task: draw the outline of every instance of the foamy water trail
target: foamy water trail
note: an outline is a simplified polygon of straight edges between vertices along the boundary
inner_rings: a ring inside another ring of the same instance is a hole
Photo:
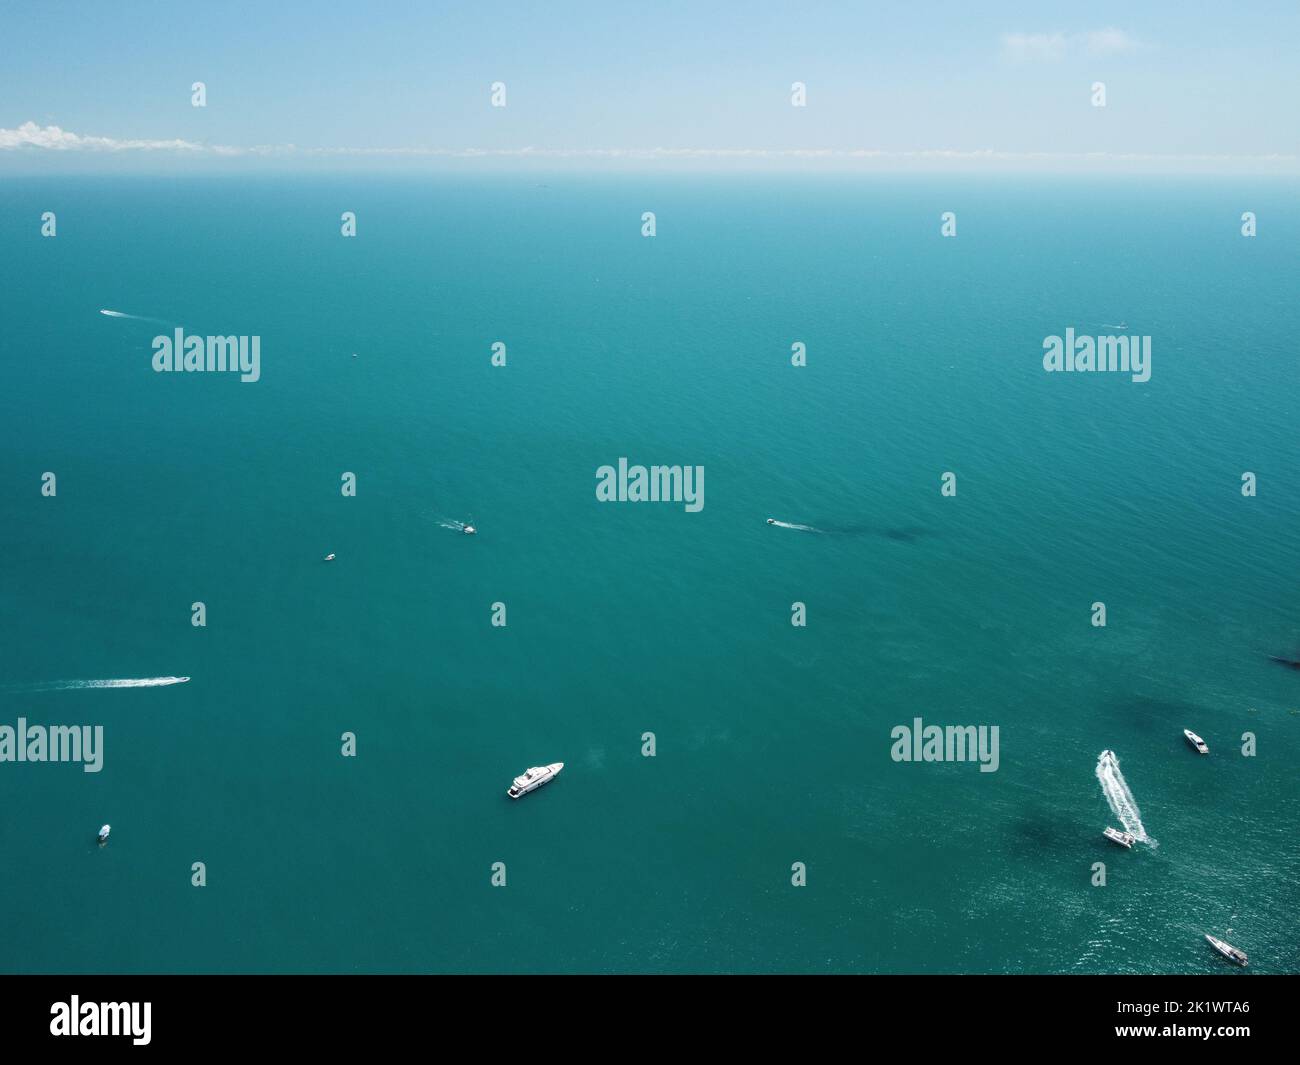
[[[823,531],[814,527],[802,524],[790,523],[773,519],[769,522],[774,526],[799,531],[803,531],[817,533]]]
[[[1100,756],[1096,769],[1096,775],[1112,813],[1120,822],[1124,830],[1134,836],[1137,841],[1149,843],[1154,846],[1156,842],[1147,835],[1134,797],[1120,769],[1118,759],[1112,752],[1106,751]]]
[[[463,532],[466,526],[466,523],[453,519],[438,519],[438,524],[442,527],[454,531]]]
[[[132,320],[150,322],[167,325],[171,323],[159,318],[136,315],[111,309],[100,309],[100,314],[111,318]]]
[[[36,683],[25,685],[8,686],[6,690],[17,691],[44,691],[90,689],[95,688],[130,688],[164,686],[185,683],[192,679],[188,677],[163,676],[150,678],[116,679],[63,680]]]

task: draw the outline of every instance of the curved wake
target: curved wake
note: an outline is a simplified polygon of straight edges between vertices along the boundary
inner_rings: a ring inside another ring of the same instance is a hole
[[[1154,846],[1156,842],[1149,837],[1142,822],[1139,810],[1133,795],[1120,769],[1118,758],[1110,751],[1103,751],[1098,761],[1095,772],[1111,811],[1120,822],[1124,830],[1133,835],[1136,840]]]

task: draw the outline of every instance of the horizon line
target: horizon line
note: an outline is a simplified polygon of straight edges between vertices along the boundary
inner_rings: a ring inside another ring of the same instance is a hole
[[[1049,163],[1133,163],[1300,164],[1300,154],[1279,152],[1240,154],[1207,152],[1183,153],[1088,151],[1024,151],[993,148],[965,149],[943,148],[895,149],[882,148],[626,147],[552,147],[529,145],[519,147],[341,146],[304,147],[293,143],[273,145],[233,146],[178,139],[128,139],[82,135],[54,126],[41,127],[29,120],[15,129],[0,128],[0,153],[28,156],[173,154],[184,157],[272,159],[338,157],[346,158],[459,160],[524,159],[574,159],[650,161],[781,161],[892,162],[903,161],[973,163],[1000,162]]]

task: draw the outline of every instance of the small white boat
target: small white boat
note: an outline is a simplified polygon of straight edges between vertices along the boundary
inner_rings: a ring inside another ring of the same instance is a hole
[[[463,527],[463,533],[467,535],[472,535],[476,533],[476,530],[474,526],[468,524]]]
[[[110,834],[111,828],[109,824],[104,824],[99,831],[97,838],[100,845],[106,844]]]
[[[767,524],[772,525],[776,524],[776,519],[775,519],[769,517],[766,521]]]
[[[1248,963],[1248,958],[1246,953],[1228,943],[1206,933],[1205,938],[1217,952],[1237,964],[1245,967]]]
[[[323,561],[329,562],[335,560],[336,556],[334,553],[329,553],[324,557]]]
[[[1184,728],[1183,733],[1189,744],[1201,754],[1206,756],[1209,752],[1209,749],[1202,738],[1190,730]]]
[[[507,793],[510,798],[515,799],[539,788],[554,778],[564,767],[564,763],[558,762],[546,766],[532,767],[519,776],[515,778]]]
[[[1103,833],[1104,837],[1127,849],[1131,849],[1135,841],[1135,837],[1130,833],[1118,830],[1109,826],[1105,828]]]

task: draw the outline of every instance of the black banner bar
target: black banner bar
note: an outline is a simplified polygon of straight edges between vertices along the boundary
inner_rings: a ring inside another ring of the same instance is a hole
[[[96,1053],[110,1043],[132,1049],[227,1051],[261,1047],[329,1050],[398,1048],[413,1041],[467,1039],[489,1053],[488,1040],[499,1041],[502,1054],[535,1038],[556,1039],[570,1049],[595,1040],[598,1033],[635,1035],[635,1045],[670,1045],[690,1029],[692,1045],[817,1046],[838,1035],[878,1047],[904,1039],[923,1049],[1085,1049],[1122,1044],[1202,1044],[1221,1052],[1277,1046],[1290,1033],[1297,979],[1233,973],[1210,977],[1045,977],[869,976],[855,977],[315,976],[45,976],[0,978],[0,1023],[6,1054],[19,1049],[37,1053],[64,1047]]]

